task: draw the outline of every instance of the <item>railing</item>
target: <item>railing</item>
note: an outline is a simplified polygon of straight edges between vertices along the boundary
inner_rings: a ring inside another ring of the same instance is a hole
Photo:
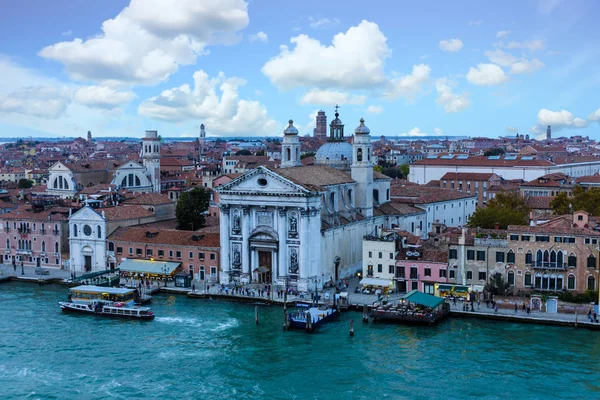
[[[31,229],[29,228],[18,228],[18,233],[21,234],[27,234],[31,233]]]
[[[32,253],[32,251],[27,249],[17,249],[16,252],[17,255],[31,255]]]
[[[59,231],[57,230],[53,230],[53,234],[56,236],[60,235],[59,234]]]
[[[41,229],[40,232],[40,234],[45,235],[46,233],[46,229]]]
[[[473,243],[477,246],[502,247],[508,247],[508,241],[505,239],[480,238],[479,238],[475,238]]]
[[[562,270],[566,270],[567,266],[568,265],[563,263],[561,264],[556,263],[558,262],[537,261],[535,261],[533,265],[534,269],[549,269]]]

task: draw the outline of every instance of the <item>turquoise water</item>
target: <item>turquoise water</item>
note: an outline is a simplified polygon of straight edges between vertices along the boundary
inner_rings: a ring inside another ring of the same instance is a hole
[[[260,326],[254,323],[254,306],[206,300],[191,300],[183,296],[158,295],[151,304],[158,317],[152,322],[115,320],[61,313],[56,302],[65,298],[67,288],[11,283],[0,285],[0,399],[7,399],[304,399],[507,399],[587,399],[600,398],[600,333],[583,330],[471,320],[449,320],[436,327],[411,327],[383,324],[362,326],[359,313],[347,313],[315,334],[282,331],[282,308],[260,307]],[[348,336],[348,322],[352,317],[357,321],[355,337]]]

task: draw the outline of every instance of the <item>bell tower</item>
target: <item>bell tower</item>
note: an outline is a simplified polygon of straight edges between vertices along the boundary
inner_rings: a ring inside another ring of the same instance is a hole
[[[202,156],[204,155],[205,151],[206,137],[205,126],[203,123],[200,125],[199,140],[199,160],[202,160]]]
[[[145,137],[142,138],[142,149],[141,153],[143,164],[146,168],[146,173],[149,177],[153,187],[153,192],[157,193],[161,193],[160,172],[160,139],[156,130],[147,130],[145,133]]]
[[[288,127],[284,131],[284,135],[282,145],[282,157],[281,168],[293,167],[297,166],[301,166],[300,151],[300,142],[298,136],[298,129],[293,126],[293,120],[290,119]]]
[[[372,150],[372,145],[370,139],[370,130],[364,123],[364,119],[360,118],[360,125],[354,130],[353,151],[353,161],[351,167],[351,176],[353,180],[357,182],[355,193],[354,207],[365,217],[373,217],[373,173]]]

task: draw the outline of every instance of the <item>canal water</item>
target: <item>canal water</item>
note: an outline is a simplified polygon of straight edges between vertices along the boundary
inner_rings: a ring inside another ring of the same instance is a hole
[[[117,320],[61,313],[56,301],[66,299],[66,287],[9,283],[0,286],[0,399],[375,399],[379,398],[400,399],[545,399],[552,398],[571,399],[600,398],[600,333],[584,330],[486,321],[451,319],[435,327],[408,327],[381,323],[363,326],[359,313],[347,313],[315,334],[282,331],[282,308],[260,306],[258,327],[254,319],[254,306],[210,300],[191,300],[184,296],[157,295],[151,306],[158,318],[150,322]],[[353,318],[357,322],[355,337],[348,336],[348,321]]]

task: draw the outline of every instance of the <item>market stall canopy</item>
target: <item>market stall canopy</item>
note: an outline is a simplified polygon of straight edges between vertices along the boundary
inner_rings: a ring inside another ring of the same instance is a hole
[[[122,271],[136,273],[152,274],[159,275],[172,275],[176,268],[180,266],[181,263],[177,262],[156,261],[146,260],[128,259],[122,261],[118,268]]]
[[[437,285],[437,290],[442,291],[453,292],[468,292],[469,290],[469,286],[463,285],[442,284],[438,284],[440,285]]]
[[[374,278],[363,278],[359,283],[360,285],[367,286],[379,286],[386,287],[391,286],[393,282],[390,280]]]
[[[434,308],[438,307],[440,304],[444,303],[445,299],[424,293],[420,292],[416,290],[412,290],[412,291],[408,293],[401,297],[401,299],[420,305],[427,307]]]

